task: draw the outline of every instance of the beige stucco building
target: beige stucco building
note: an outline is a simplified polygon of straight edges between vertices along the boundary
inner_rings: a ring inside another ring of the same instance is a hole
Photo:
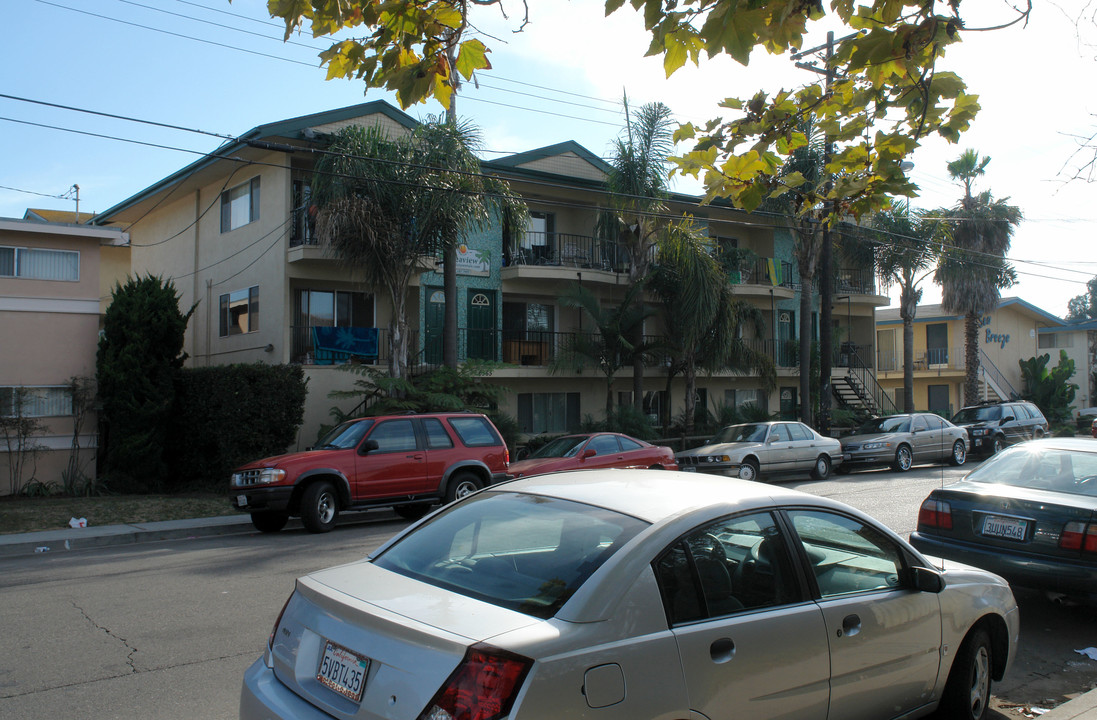
[[[69,460],[75,432],[80,449],[79,469],[89,477],[94,477],[97,421],[93,413],[80,428],[75,430],[69,386],[71,378],[94,378],[99,326],[114,282],[128,272],[128,234],[117,229],[45,221],[40,214],[33,219],[0,219],[0,362],[0,415],[8,419],[22,416],[42,426],[22,447],[12,432],[0,437],[0,495],[12,492],[32,480],[61,486]],[[25,459],[22,471],[14,478],[12,470],[15,454]]]
[[[1050,351],[1041,346],[1043,334],[1063,326],[1061,319],[1021,299],[1002,298],[996,310],[981,319],[979,333],[981,397],[985,400],[1000,400],[1018,396],[1023,389],[1019,362]],[[914,410],[938,412],[950,416],[963,406],[963,389],[965,380],[964,317],[946,313],[940,305],[919,306],[914,322]],[[897,307],[878,311],[876,318],[878,376],[880,384],[901,409],[903,392],[903,324]],[[1053,365],[1057,360],[1057,353],[1053,352]]]

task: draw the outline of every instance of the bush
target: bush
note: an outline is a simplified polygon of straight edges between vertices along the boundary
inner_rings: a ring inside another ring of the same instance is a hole
[[[257,363],[185,369],[178,376],[172,426],[165,454],[169,466],[168,490],[221,489],[225,487],[232,469],[245,462],[282,453],[296,441],[296,432],[303,420],[307,389],[302,368],[298,365],[269,365]]]
[[[638,411],[631,405],[619,405],[614,408],[606,419],[602,421],[595,421],[591,415],[585,415],[579,429],[580,432],[619,432],[642,440],[649,441],[657,436],[651,423],[643,413]]]
[[[1052,427],[1052,437],[1074,437],[1076,433],[1075,429],[1068,425],[1060,425]]]

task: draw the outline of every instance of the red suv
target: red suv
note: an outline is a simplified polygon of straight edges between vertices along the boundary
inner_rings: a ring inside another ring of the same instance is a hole
[[[256,461],[238,468],[231,476],[232,504],[238,510],[251,513],[252,524],[263,533],[281,531],[290,516],[299,516],[307,530],[318,533],[333,530],[339,511],[391,505],[398,514],[408,519],[420,518],[432,504],[441,500],[448,502],[507,478],[508,450],[497,429],[485,415],[469,413],[434,413],[370,417],[343,422],[326,435],[315,448]]]

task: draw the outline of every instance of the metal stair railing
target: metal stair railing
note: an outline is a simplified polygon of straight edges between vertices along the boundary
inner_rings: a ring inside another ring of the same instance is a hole
[[[862,400],[867,407],[884,415],[897,414],[898,410],[894,402],[877,382],[873,368],[867,365],[855,349],[850,354],[850,360],[848,368],[848,377],[854,380],[851,384],[862,396]]]
[[[1015,400],[1020,399],[1020,394],[990,359],[982,348],[980,348],[980,371],[988,382],[994,387],[995,391],[1004,400]]]

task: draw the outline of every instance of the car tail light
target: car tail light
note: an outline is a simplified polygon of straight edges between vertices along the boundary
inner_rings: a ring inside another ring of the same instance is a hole
[[[471,646],[463,659],[421,714],[418,720],[494,720],[508,714],[532,662],[527,658],[483,644]]]
[[[1074,521],[1066,524],[1060,536],[1059,547],[1066,550],[1082,550],[1086,552],[1097,552],[1097,524],[1090,524]]]
[[[275,621],[268,639],[268,650],[273,651],[273,646],[276,634],[284,614],[289,603],[293,596],[292,592],[285,602]]]
[[[951,512],[951,508],[948,502],[937,500],[931,497],[926,499],[922,504],[919,511],[918,522],[920,526],[951,530],[953,526]]]

